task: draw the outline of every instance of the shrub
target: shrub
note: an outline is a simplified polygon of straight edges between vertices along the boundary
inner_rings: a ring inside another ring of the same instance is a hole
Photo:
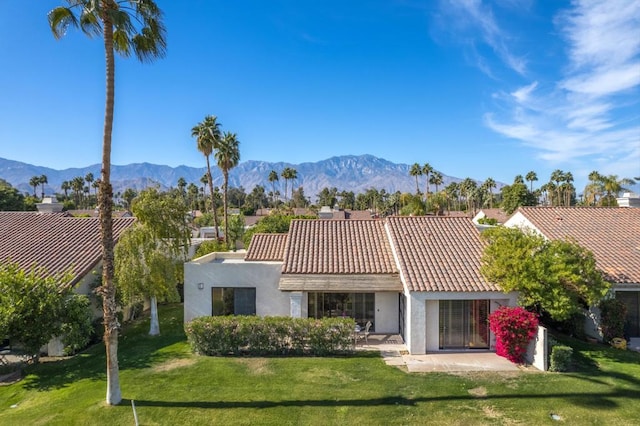
[[[528,344],[536,334],[538,325],[538,319],[535,313],[527,311],[521,307],[501,307],[489,316],[490,328],[496,337],[496,351],[497,355],[505,357],[515,363],[523,363]]]
[[[294,355],[308,354],[317,356],[345,353],[352,349],[355,324],[352,318],[339,318],[312,319],[304,318],[243,316],[216,316],[197,318],[185,325],[185,331],[193,351],[202,355],[217,356],[238,355],[243,354],[257,356]]]
[[[552,347],[550,358],[550,365],[549,370],[555,372],[561,372],[568,371],[572,363],[572,359],[573,349],[570,347],[562,345],[557,345]]]
[[[617,299],[605,299],[599,303],[599,308],[601,312],[601,326],[605,342],[609,342],[616,337],[624,337],[624,327],[627,311],[626,305]]]
[[[195,256],[194,254],[194,259],[205,255],[214,252],[225,252],[229,251],[224,241],[220,241],[215,239],[211,240],[206,240],[202,242],[196,251]]]
[[[93,331],[91,303],[89,299],[86,295],[72,294],[65,300],[64,313],[65,318],[61,330],[63,336],[62,341],[64,345],[64,351],[65,355],[73,354],[87,347],[91,341]]]

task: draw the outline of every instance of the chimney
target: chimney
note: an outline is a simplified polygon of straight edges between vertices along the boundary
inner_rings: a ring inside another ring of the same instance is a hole
[[[63,208],[63,204],[58,202],[55,196],[44,197],[41,203],[36,203],[37,208],[39,213],[44,214],[57,213],[62,212]]]

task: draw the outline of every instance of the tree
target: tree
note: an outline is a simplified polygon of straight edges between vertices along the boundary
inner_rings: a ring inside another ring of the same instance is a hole
[[[496,183],[494,179],[490,177],[483,182],[482,187],[486,194],[487,194],[489,202],[489,208],[492,208],[493,198],[493,191],[496,187]]]
[[[213,183],[210,164],[210,157],[214,151],[218,146],[221,139],[220,123],[217,122],[217,117],[213,115],[206,115],[204,120],[192,128],[191,135],[196,138],[197,145],[197,149],[205,156],[206,160],[207,170],[206,175],[211,197],[211,203],[213,212],[215,232],[217,237],[219,236],[218,231],[218,220],[216,204],[214,198]]]
[[[71,184],[69,181],[63,181],[61,184],[61,188],[63,191],[65,195],[65,199],[68,199],[68,191],[72,189]]]
[[[45,186],[48,182],[48,180],[47,176],[43,174],[39,178],[39,182],[42,187],[41,190],[41,199],[44,199],[45,191]]]
[[[134,303],[147,296],[150,300],[151,308],[150,335],[160,334],[157,312],[157,300],[176,300],[176,262],[184,262],[190,242],[190,229],[186,220],[188,209],[182,197],[167,193],[161,193],[155,188],[147,188],[133,201],[132,210],[138,221],[137,225],[124,233],[116,247],[115,270],[118,286],[127,302]]]
[[[227,231],[228,238],[231,243],[231,249],[235,252],[237,248],[237,241],[242,239],[245,231],[245,220],[243,214],[235,214],[228,218],[228,223],[229,224],[225,223],[225,228]]]
[[[65,35],[69,26],[78,27],[89,37],[102,35],[106,62],[106,89],[101,174],[101,184],[98,203],[101,228],[101,238],[103,273],[102,284],[99,290],[103,300],[104,338],[107,360],[107,386],[106,403],[113,405],[120,403],[122,398],[119,381],[119,371],[117,354],[118,342],[118,333],[117,306],[115,296],[113,257],[113,226],[112,221],[113,193],[110,176],[111,172],[111,149],[114,107],[115,101],[115,52],[126,58],[133,52],[141,62],[151,61],[164,56],[166,50],[165,29],[162,20],[162,13],[153,0],[136,1],[132,0],[67,0],[69,7],[58,7],[50,11],[48,16],[51,29],[55,38],[58,39]]]
[[[537,174],[533,171],[529,171],[526,175],[525,177],[526,181],[530,182],[530,192],[534,193],[533,192],[533,182],[538,180]]]
[[[81,208],[80,204],[82,199],[82,194],[84,186],[84,181],[82,177],[75,177],[71,182],[72,188],[74,192],[74,200],[77,207],[77,208]]]
[[[272,184],[272,191],[273,195],[272,204],[274,208],[277,206],[276,194],[275,181],[276,183],[279,179],[278,173],[274,170],[271,170],[268,177],[269,182]]]
[[[522,179],[518,179],[519,175],[514,180],[514,184],[501,187],[501,199],[502,197],[501,208],[505,213],[510,214],[514,212],[519,206],[531,206],[536,205],[536,198],[534,194],[530,192]]]
[[[318,204],[321,206],[328,206],[333,207],[337,202],[338,189],[334,187],[332,188],[324,187],[320,192],[317,196],[318,196]]]
[[[422,174],[426,176],[426,186],[425,197],[425,201],[428,201],[429,194],[430,190],[429,183],[430,175],[434,170],[432,166],[428,163],[425,163],[422,168]]]
[[[422,175],[422,168],[419,163],[414,163],[411,167],[409,172],[410,176],[414,176],[416,183],[416,195],[419,195],[420,193],[418,178],[418,177]]]
[[[86,174],[84,178],[87,183],[90,188],[95,180],[93,173],[90,172]]]
[[[35,199],[36,195],[37,186],[39,186],[40,182],[40,177],[38,176],[32,176],[30,179],[29,184],[32,188],[33,186],[33,196]]]
[[[439,186],[443,184],[444,180],[443,181],[443,176],[440,172],[436,171],[434,171],[429,179],[429,183],[435,186],[435,191],[437,194],[439,190]]]
[[[621,191],[628,190],[622,185],[631,185],[636,184],[634,180],[629,178],[625,178],[619,179],[617,175],[610,175],[606,176],[600,176],[599,179],[603,190],[605,194],[601,200],[601,205],[606,206],[617,206],[617,197]]]
[[[24,210],[24,197],[17,189],[12,187],[9,183],[4,180],[0,178],[0,211],[20,211]]]
[[[291,186],[291,197],[293,197],[293,193],[294,189],[293,186],[293,182],[297,177],[297,170],[294,169],[290,167],[286,167],[282,172],[281,175],[285,180],[285,201],[287,197],[287,185],[288,181],[292,181]]]
[[[223,176],[223,209],[225,229],[225,242],[229,245],[228,212],[227,198],[229,175],[229,171],[238,165],[240,159],[239,142],[235,133],[225,132],[219,143],[214,155],[218,165],[222,172]]]
[[[41,268],[33,268],[27,271],[20,269],[18,265],[13,263],[0,263],[0,336],[6,337],[15,342],[20,342],[28,354],[34,356],[37,362],[40,348],[49,342],[51,338],[60,334],[64,316],[65,299],[71,292],[70,287],[65,285],[72,279],[69,274],[50,276]]]
[[[485,248],[482,257],[481,273],[486,279],[499,285],[504,292],[516,291],[520,292],[520,303],[524,306],[547,312],[555,321],[564,321],[584,308],[595,304],[608,292],[610,285],[603,279],[602,274],[596,267],[594,254],[571,240],[547,240],[540,235],[515,228],[495,227],[482,233],[482,238],[489,243]]]

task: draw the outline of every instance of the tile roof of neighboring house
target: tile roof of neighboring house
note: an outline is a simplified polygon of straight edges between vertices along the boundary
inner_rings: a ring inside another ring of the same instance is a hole
[[[362,220],[292,220],[289,234],[289,238],[284,255],[283,274],[397,274],[398,272],[387,236],[382,221]]]
[[[0,262],[13,261],[25,270],[35,266],[44,268],[49,275],[72,271],[74,284],[92,270],[101,261],[101,248],[100,223],[98,218],[76,218],[64,213],[56,213],[42,214],[34,212],[0,212]],[[113,222],[113,237],[117,240],[123,231],[135,222],[135,218],[116,218]]]
[[[503,224],[509,219],[511,215],[507,214],[502,210],[498,208],[483,208],[478,211],[478,213],[482,212],[486,218],[491,219],[495,219],[499,224]]]
[[[284,257],[285,246],[288,238],[288,234],[279,234],[257,233],[252,236],[250,244],[245,257],[245,261],[282,261]]]
[[[596,258],[597,266],[607,275],[607,279],[619,283],[640,283],[640,208],[553,207],[521,207],[518,211],[527,219],[546,237],[550,239],[561,239],[567,237],[573,238],[577,243],[593,252]]]
[[[362,220],[373,219],[372,214],[370,211],[366,210],[345,210],[345,215],[347,219],[356,220]]]
[[[410,291],[455,291],[459,292],[486,291],[501,291],[497,285],[488,282],[480,275],[480,262],[484,245],[477,230],[469,218],[419,216],[421,217],[388,217],[388,227],[400,266],[400,270]]]

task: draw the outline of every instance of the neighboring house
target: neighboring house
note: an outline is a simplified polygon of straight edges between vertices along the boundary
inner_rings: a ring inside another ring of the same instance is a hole
[[[498,208],[483,208],[485,209],[480,209],[472,219],[473,222],[477,225],[482,225],[478,222],[483,218],[487,219],[491,219],[495,220],[497,225],[501,225],[505,223],[509,219],[510,215],[509,215],[502,210]]]
[[[38,206],[39,212],[0,212],[0,262],[13,262],[23,269],[28,270],[34,267],[43,268],[44,272],[50,276],[70,272],[71,280],[60,285],[73,287],[78,294],[89,294],[96,277],[93,271],[99,271],[102,257],[101,250],[100,221],[96,217],[74,217],[62,211],[62,204],[56,202],[54,198],[46,198]],[[116,241],[123,231],[135,223],[135,218],[115,218],[113,222],[113,234]]]
[[[625,303],[628,309],[626,331],[629,337],[640,337],[640,208],[620,207],[616,208],[586,207],[521,207],[504,225],[508,226],[531,229],[552,240],[557,239],[570,238],[594,253],[597,267],[603,272],[606,280],[612,283],[616,298]],[[596,331],[587,329],[587,333]]]
[[[375,333],[398,333],[403,336],[410,352],[416,354],[442,350],[493,349],[487,318],[490,312],[502,305],[516,305],[516,293],[505,294],[496,286],[485,281],[478,271],[484,244],[470,219],[443,217],[391,217],[383,220],[293,220],[288,234],[255,234],[245,257],[241,254],[214,253],[185,264],[185,322],[199,316],[227,314],[288,315],[295,317],[353,317],[361,326],[371,320]]]

